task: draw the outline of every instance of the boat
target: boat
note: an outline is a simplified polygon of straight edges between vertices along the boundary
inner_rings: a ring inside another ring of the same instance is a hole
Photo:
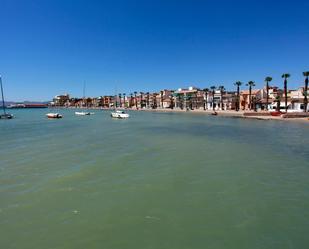
[[[284,112],[279,111],[274,111],[270,112],[271,116],[280,116],[285,113],[282,113]]]
[[[55,119],[59,119],[62,118],[62,115],[58,113],[48,113],[45,115],[49,118]]]
[[[76,110],[75,115],[80,116],[88,116],[92,114],[95,114],[88,111],[77,111]],[[86,84],[84,81],[83,92],[83,102],[85,102],[85,89],[86,85],[84,84]]]
[[[4,114],[0,114],[0,119],[12,119],[14,116],[12,114],[6,113]]]
[[[118,111],[111,112],[111,117],[114,118],[122,119],[129,118],[129,114],[124,112],[125,111],[116,110]]]
[[[75,112],[75,115],[80,116],[92,115],[91,114],[90,112],[86,112],[82,111],[84,112]]]
[[[6,112],[6,108],[4,98],[3,88],[2,83],[2,79],[0,74],[0,82],[1,88],[2,102],[3,114],[0,114],[0,119],[12,119],[14,116],[11,114]]]

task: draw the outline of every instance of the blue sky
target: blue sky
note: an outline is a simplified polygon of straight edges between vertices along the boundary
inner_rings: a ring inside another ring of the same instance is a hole
[[[111,1],[47,0],[28,1],[0,0],[1,9],[0,22],[0,69],[5,87],[7,100],[49,100],[56,94],[66,92],[76,96],[82,96],[83,82],[86,81],[86,95],[95,96],[118,92],[153,91],[165,88],[177,88],[192,85],[200,87],[223,84],[229,89],[233,89],[233,82],[255,80],[258,86],[262,86],[264,77],[269,75],[273,76],[275,85],[282,85],[281,74],[287,72],[292,75],[289,83],[290,87],[297,87],[303,84],[302,72],[309,69],[309,1],[260,1],[219,0],[215,1],[181,0],[150,1],[118,0]]]

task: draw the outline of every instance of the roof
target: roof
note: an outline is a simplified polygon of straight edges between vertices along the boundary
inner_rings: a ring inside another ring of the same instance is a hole
[[[186,93],[195,93],[199,90],[196,89],[192,90],[189,90],[185,89],[180,91],[175,91],[175,93],[185,94]]]

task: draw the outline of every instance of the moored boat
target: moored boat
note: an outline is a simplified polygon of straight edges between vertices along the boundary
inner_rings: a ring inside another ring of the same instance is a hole
[[[83,116],[90,115],[92,114],[89,112],[75,112],[75,115],[79,116]]]
[[[111,113],[111,117],[114,118],[122,119],[129,118],[129,114],[124,112],[124,111],[117,110],[117,111]]]
[[[2,102],[3,114],[0,114],[0,119],[12,119],[13,117],[13,115],[9,113],[6,112],[6,108],[5,103],[3,90],[2,81],[1,74],[0,77],[0,82],[1,90]]]
[[[12,114],[6,113],[4,114],[2,114],[0,115],[0,119],[12,119],[14,116]]]
[[[49,118],[58,119],[62,118],[62,115],[58,113],[48,113],[45,115]]]
[[[271,116],[280,116],[285,113],[282,113],[284,112],[279,111],[272,111],[274,112],[270,112]]]

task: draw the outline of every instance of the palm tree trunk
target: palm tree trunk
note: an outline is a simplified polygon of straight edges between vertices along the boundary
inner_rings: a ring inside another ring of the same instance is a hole
[[[221,110],[225,110],[223,108],[223,91],[219,92],[221,93]]]
[[[268,112],[269,107],[268,109],[269,97],[269,84],[267,80],[266,89],[266,93],[267,91],[266,96],[266,109]]]
[[[308,75],[305,80],[304,96],[304,112],[307,112],[308,100],[307,94],[308,90]]]
[[[240,88],[241,87],[237,86],[237,100],[236,107],[236,111],[239,111],[240,107]]]
[[[288,108],[287,103],[287,81],[285,78],[284,83],[284,88],[285,102],[285,111],[286,113]]]
[[[137,97],[135,93],[135,105],[137,110],[138,105],[137,104]]]
[[[205,93],[204,106],[204,108],[202,109],[206,110],[206,105],[207,101],[206,103],[207,96],[207,93]]]
[[[251,100],[252,92],[251,85],[249,88],[249,110],[253,109],[252,108],[252,104],[251,102],[252,98]]]
[[[215,92],[213,90],[212,94],[213,92],[212,101],[212,105],[213,111],[215,111],[214,100],[214,96]]]

